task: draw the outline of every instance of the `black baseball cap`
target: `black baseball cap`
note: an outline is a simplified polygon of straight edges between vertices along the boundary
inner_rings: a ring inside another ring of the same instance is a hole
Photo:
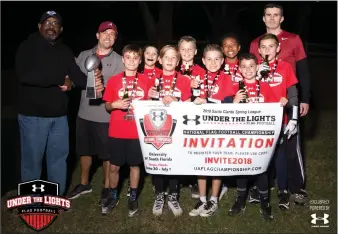
[[[60,15],[60,14],[55,11],[48,11],[44,13],[43,13],[41,17],[40,18],[40,23],[42,23],[47,19],[51,17],[55,18],[61,25],[62,23],[62,19]]]

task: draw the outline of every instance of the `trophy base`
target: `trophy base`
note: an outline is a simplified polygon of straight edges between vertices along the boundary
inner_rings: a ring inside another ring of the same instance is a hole
[[[134,116],[131,114],[127,114],[124,116],[124,120],[130,121],[134,120]]]
[[[98,98],[96,96],[96,91],[94,87],[87,87],[86,90],[86,98],[89,99],[94,99]]]

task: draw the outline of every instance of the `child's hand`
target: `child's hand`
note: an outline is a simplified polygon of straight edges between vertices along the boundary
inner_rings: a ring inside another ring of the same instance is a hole
[[[191,79],[191,80],[190,84],[191,82],[190,86],[191,84],[191,88],[198,88],[198,87],[200,83],[200,81],[196,79]]]
[[[238,103],[246,98],[246,96],[245,91],[241,90],[237,91],[237,92],[233,101],[233,103]]]
[[[128,99],[120,99],[112,103],[113,110],[114,109],[126,109],[128,108],[130,104],[130,100]]]
[[[283,107],[288,103],[288,99],[284,97],[283,96],[280,100],[281,106]]]
[[[165,96],[162,100],[162,101],[164,105],[168,105],[172,102],[174,101],[178,101],[177,98],[176,98],[172,96]]]
[[[153,98],[158,98],[159,96],[159,92],[157,92],[155,87],[153,87],[149,89],[148,93],[148,97]]]
[[[257,78],[260,79],[262,78],[261,73],[261,71],[266,70],[270,70],[270,67],[264,64],[260,64],[257,72]]]
[[[194,102],[193,103],[197,105],[203,104],[207,103],[206,99],[205,99],[198,97],[194,100]]]

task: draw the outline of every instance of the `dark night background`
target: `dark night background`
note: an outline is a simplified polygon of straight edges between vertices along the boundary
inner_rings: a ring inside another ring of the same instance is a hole
[[[37,24],[42,13],[48,10],[54,10],[60,13],[64,21],[64,31],[62,36],[65,43],[71,47],[75,55],[83,50],[91,48],[96,42],[95,33],[101,21],[110,20],[117,24],[119,32],[119,38],[114,48],[119,52],[124,45],[130,41],[148,41],[145,24],[142,15],[142,11],[139,2],[82,2],[1,2],[2,40],[2,69],[13,69],[14,55],[16,50],[21,41],[25,39],[31,33],[37,30]],[[173,6],[172,23],[172,35],[167,36],[163,41],[173,40],[177,41],[182,35],[191,35],[199,41],[218,42],[220,35],[230,31],[236,31],[241,37],[243,50],[247,49],[250,41],[265,32],[265,26],[262,20],[263,6],[269,2],[171,2],[169,6],[162,6],[167,9]],[[282,24],[282,28],[291,32],[299,33],[304,41],[325,44],[336,44],[337,38],[337,2],[289,2],[280,2],[284,7],[285,20]],[[162,2],[146,2],[155,21],[158,20]],[[208,12],[213,19],[212,27],[206,12]],[[222,8],[227,10],[218,13]],[[215,26],[215,22],[221,22]]]
[[[80,1],[78,2],[1,2],[1,36],[2,128],[2,177],[6,176],[6,182],[2,184],[2,195],[15,187],[18,182],[20,174],[20,158],[19,135],[16,117],[17,113],[16,105],[17,99],[17,81],[14,71],[14,56],[19,45],[31,33],[37,31],[37,24],[42,13],[48,10],[54,10],[59,12],[63,18],[64,23],[63,40],[71,48],[76,56],[83,50],[91,49],[98,42],[95,35],[99,25],[102,21],[111,20],[118,26],[119,36],[114,48],[119,53],[125,44],[136,41],[142,45],[150,41],[155,41],[157,45],[163,45],[170,42],[176,44],[179,38],[184,35],[191,35],[198,40],[199,55],[206,43],[218,43],[221,35],[231,31],[238,33],[241,39],[242,51],[247,51],[251,40],[265,33],[265,26],[262,20],[263,8],[269,2],[90,2]],[[327,93],[332,95],[336,94],[337,64],[336,58],[337,30],[337,2],[286,2],[278,2],[284,6],[284,15],[285,19],[281,26],[284,30],[300,34],[308,55],[310,68],[312,100],[311,105],[312,115],[314,119],[317,112],[312,110],[329,109],[337,109],[336,97],[324,102]],[[73,127],[78,105],[78,91],[73,90],[69,93],[71,97],[70,108],[70,125]],[[153,34],[149,33],[149,22],[145,24],[144,15],[153,20],[155,29]],[[74,132],[71,128],[71,141],[73,141]],[[74,153],[74,144],[71,144],[71,153]],[[76,157],[69,157],[72,161],[76,162]]]

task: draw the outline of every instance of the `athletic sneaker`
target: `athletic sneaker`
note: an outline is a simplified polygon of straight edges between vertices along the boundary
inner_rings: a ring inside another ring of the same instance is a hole
[[[222,187],[219,197],[219,202],[221,200],[224,195],[228,192],[228,188],[227,185],[223,184]]]
[[[289,195],[287,190],[280,190],[282,191],[278,191],[278,205],[281,210],[288,210],[290,205],[289,200]]]
[[[177,196],[179,195],[176,193],[172,193],[168,195],[168,205],[169,209],[173,212],[174,216],[178,216],[182,215],[183,211],[179,204]]]
[[[81,184],[78,184],[73,190],[68,193],[67,198],[69,199],[73,199],[77,198],[82,195],[85,194],[90,193],[92,192],[92,188],[90,184],[85,185]]]
[[[117,206],[119,202],[117,190],[115,189],[109,189],[109,192],[107,200],[105,204],[101,206],[101,214],[104,215],[105,215],[110,212]]]
[[[241,212],[245,213],[244,212],[246,208],[245,199],[246,198],[237,197],[233,206],[229,209],[228,214],[229,216],[233,216],[239,214]]]
[[[158,216],[162,215],[163,211],[163,210],[165,199],[163,191],[162,193],[158,193],[156,196],[156,197],[153,207],[153,215]]]
[[[249,203],[252,204],[258,204],[260,202],[259,197],[259,192],[257,187],[255,186],[251,188],[249,194]]]
[[[199,198],[199,189],[197,184],[195,184],[191,186],[191,194],[192,198],[197,199]]]
[[[271,219],[272,221],[274,217],[273,216],[271,212],[271,207],[269,203],[265,203],[267,204],[261,204],[260,213],[262,214],[263,218],[270,221]]]
[[[130,200],[129,198],[128,203],[128,217],[134,217],[138,212],[138,200]]]
[[[104,205],[107,201],[108,200],[109,192],[109,188],[103,188],[101,193],[101,197],[99,203],[100,206]]]
[[[295,204],[297,205],[301,205],[301,206],[305,205],[308,200],[308,194],[306,190],[302,189],[299,192],[295,193],[293,193],[291,197]]]
[[[201,217],[209,217],[211,216],[217,211],[218,207],[218,203],[214,202],[216,201],[210,200],[204,205],[202,212],[200,214]]]
[[[206,202],[202,202],[201,200],[197,200],[199,201],[195,204],[194,209],[189,212],[189,215],[193,217],[198,216],[199,216],[202,211],[204,210],[204,206],[206,205]]]

